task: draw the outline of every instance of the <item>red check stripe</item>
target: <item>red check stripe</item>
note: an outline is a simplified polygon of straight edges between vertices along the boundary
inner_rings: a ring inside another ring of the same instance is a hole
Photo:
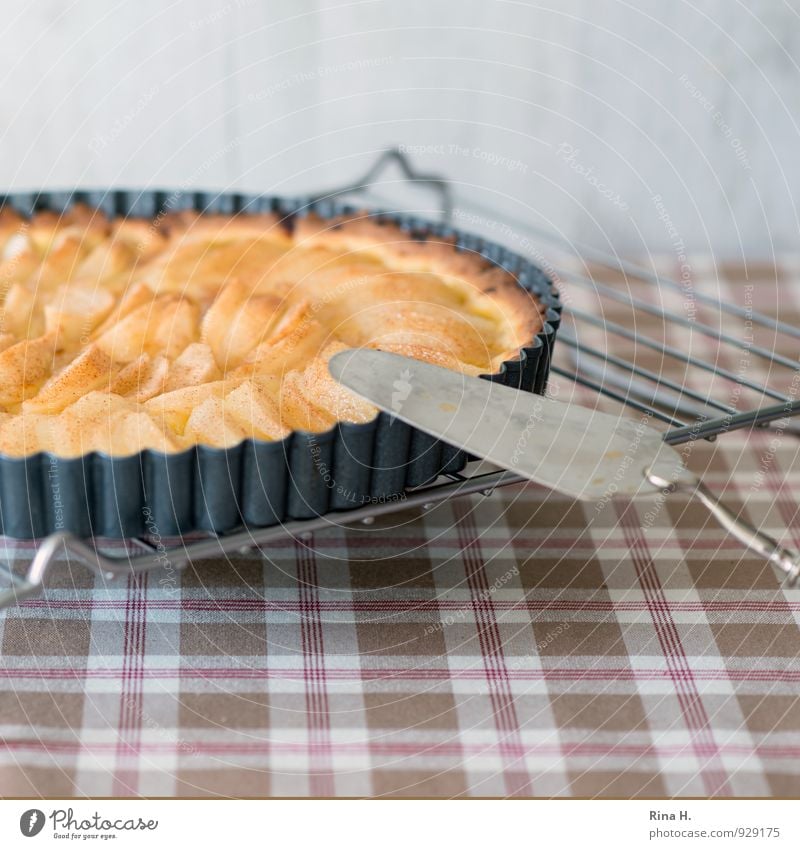
[[[300,626],[306,688],[306,717],[309,740],[309,778],[311,796],[334,796],[333,772],[331,758],[330,721],[325,664],[325,652],[319,602],[317,566],[313,550],[313,539],[309,539],[306,544],[302,541],[296,541],[297,566],[301,611]]]
[[[675,685],[675,691],[686,724],[691,733],[692,745],[700,763],[703,782],[709,796],[728,796],[731,792],[711,725],[680,639],[677,629],[666,605],[662,587],[651,558],[646,540],[633,507],[627,504],[617,510],[622,529],[629,544],[639,583],[647,599],[655,599],[658,603],[651,605],[651,614],[659,642]]]
[[[524,748],[521,741],[519,725],[503,649],[503,642],[498,625],[481,549],[478,530],[475,525],[471,505],[462,499],[453,503],[453,512],[459,539],[463,548],[463,559],[468,585],[473,597],[472,603],[484,667],[489,686],[494,719],[500,740],[499,746],[508,767],[504,774],[506,789],[509,796],[530,795],[534,790],[524,762]]]
[[[141,728],[144,709],[142,684],[145,653],[146,623],[146,593],[148,577],[145,573],[128,577],[126,612],[124,627],[124,652],[120,699],[119,736],[117,747],[117,764],[114,776],[114,793],[119,796],[137,793],[138,769],[134,758],[138,754],[141,741]]]

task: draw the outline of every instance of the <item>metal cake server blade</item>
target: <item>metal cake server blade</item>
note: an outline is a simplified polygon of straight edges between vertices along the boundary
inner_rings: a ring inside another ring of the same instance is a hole
[[[661,434],[646,423],[550,399],[391,353],[369,349],[354,349],[338,353],[330,359],[329,370],[337,381],[384,411],[421,430],[550,489],[584,501],[604,502],[614,498],[632,499],[657,492],[691,491],[732,535],[749,548],[759,552],[782,571],[793,586],[800,575],[800,556],[780,546],[775,540],[747,523],[719,502],[697,476],[687,469],[679,452],[662,441]]]

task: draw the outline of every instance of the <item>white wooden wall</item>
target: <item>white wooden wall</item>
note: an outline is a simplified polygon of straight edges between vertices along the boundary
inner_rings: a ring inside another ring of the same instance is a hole
[[[222,187],[292,193],[329,186],[358,175],[380,149],[398,143],[418,150],[417,163],[453,177],[461,193],[512,217],[548,224],[567,234],[627,251],[672,250],[678,238],[692,248],[730,255],[768,255],[775,249],[796,250],[800,229],[797,199],[800,186],[800,0],[542,0],[369,0],[365,2],[221,0],[109,2],[105,0],[5,0],[0,57],[0,183],[5,188],[81,185]]]

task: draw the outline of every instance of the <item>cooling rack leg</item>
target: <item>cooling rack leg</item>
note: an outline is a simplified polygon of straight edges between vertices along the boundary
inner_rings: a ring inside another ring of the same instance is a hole
[[[12,586],[0,592],[0,610],[15,606],[26,599],[37,595],[42,591],[44,578],[59,550],[63,546],[65,534],[57,534],[45,540],[38,550],[24,578],[12,575],[13,582]]]
[[[38,595],[43,589],[46,576],[59,554],[64,553],[73,557],[86,565],[97,574],[113,577],[117,574],[112,563],[98,553],[94,548],[68,533],[56,533],[44,539],[37,550],[24,578],[18,580],[10,587],[0,593],[0,610],[13,606],[28,598]]]

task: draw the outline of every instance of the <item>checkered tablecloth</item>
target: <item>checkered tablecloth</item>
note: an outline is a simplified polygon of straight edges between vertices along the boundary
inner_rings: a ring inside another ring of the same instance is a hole
[[[175,583],[153,574],[106,585],[79,566],[64,563],[45,594],[0,617],[0,795],[11,796],[459,796],[800,796],[800,591],[784,589],[770,566],[743,550],[686,496],[632,505],[575,503],[530,485],[457,499],[422,513],[403,510],[368,527],[334,528],[267,546],[262,557],[197,562]],[[800,549],[798,437],[764,431],[695,445],[688,460],[730,507]],[[706,258],[693,258],[693,284],[743,303],[755,290],[757,304],[800,326],[795,300],[800,292],[800,265],[715,271]],[[21,566],[32,546],[7,542],[8,558]],[[763,364],[748,359],[745,373],[759,380],[768,375]],[[686,348],[710,355],[712,340],[693,340]],[[681,371],[644,351],[650,366]],[[560,398],[571,397],[572,384],[555,382]],[[671,342],[686,346],[681,330],[669,330]],[[701,374],[692,379],[701,389],[709,380]]]

